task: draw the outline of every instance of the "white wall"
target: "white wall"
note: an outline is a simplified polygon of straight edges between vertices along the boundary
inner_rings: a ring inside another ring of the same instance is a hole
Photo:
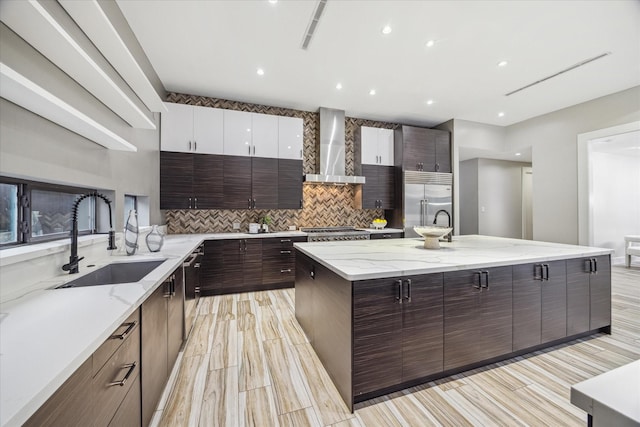
[[[478,159],[472,159],[460,162],[459,188],[460,190],[459,204],[460,220],[460,230],[459,234],[464,235],[479,234],[478,207]]]
[[[640,155],[632,156],[599,152],[590,152],[589,157],[589,168],[591,172],[590,183],[590,222],[592,235],[590,241],[593,246],[611,248],[615,250],[614,256],[622,263],[624,255],[624,235],[640,235]]]
[[[583,133],[640,120],[640,86],[620,92],[515,124],[506,128],[506,140],[507,148],[516,151],[520,148],[532,146],[533,184],[533,239],[537,240],[573,244],[578,244],[578,220],[577,135]]]

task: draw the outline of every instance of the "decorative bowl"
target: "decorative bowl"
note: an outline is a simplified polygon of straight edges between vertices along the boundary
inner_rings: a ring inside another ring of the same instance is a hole
[[[372,222],[371,227],[375,229],[383,229],[386,227],[387,223],[386,219],[385,221]]]
[[[424,249],[440,249],[439,239],[446,235],[450,233],[453,229],[449,227],[429,226],[422,227],[415,227],[413,228],[416,233],[424,237]]]

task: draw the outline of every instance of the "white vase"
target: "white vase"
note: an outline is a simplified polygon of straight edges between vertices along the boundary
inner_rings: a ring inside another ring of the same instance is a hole
[[[138,247],[138,226],[137,215],[135,210],[130,210],[124,232],[125,248],[127,255],[134,255]]]
[[[151,232],[148,233],[145,240],[148,248],[150,252],[158,252],[162,248],[164,240],[164,236],[158,229],[158,225],[153,225]]]

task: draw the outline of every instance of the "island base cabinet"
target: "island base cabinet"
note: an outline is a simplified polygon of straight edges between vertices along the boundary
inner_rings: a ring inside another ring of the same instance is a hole
[[[589,287],[589,271],[590,259],[570,259],[566,261],[567,275],[567,335],[571,336],[589,331],[590,304]]]
[[[542,282],[541,289],[541,343],[547,343],[567,336],[567,296],[566,273],[566,263],[563,259],[562,261],[555,261],[546,263],[546,280]]]
[[[444,370],[462,367],[510,353],[512,348],[512,266],[449,272],[444,273]]]
[[[354,397],[442,372],[443,368],[443,277],[441,273],[403,278],[378,279],[353,282],[354,383]]]
[[[611,325],[611,268],[609,256],[600,256],[595,258],[594,271],[589,275],[590,283],[590,321],[589,326],[590,330],[594,330]]]

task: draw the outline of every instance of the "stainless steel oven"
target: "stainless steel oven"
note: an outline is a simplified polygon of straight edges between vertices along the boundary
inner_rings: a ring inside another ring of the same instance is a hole
[[[202,259],[204,255],[204,244],[202,244],[191,254],[183,264],[185,281],[185,307],[184,338],[187,339],[193,326],[197,312],[197,308],[200,296],[200,268]]]
[[[351,226],[341,226],[337,227],[325,227],[301,228],[300,230],[308,234],[308,242],[337,241],[360,240],[368,240],[370,237],[370,233],[365,230],[361,230]]]

